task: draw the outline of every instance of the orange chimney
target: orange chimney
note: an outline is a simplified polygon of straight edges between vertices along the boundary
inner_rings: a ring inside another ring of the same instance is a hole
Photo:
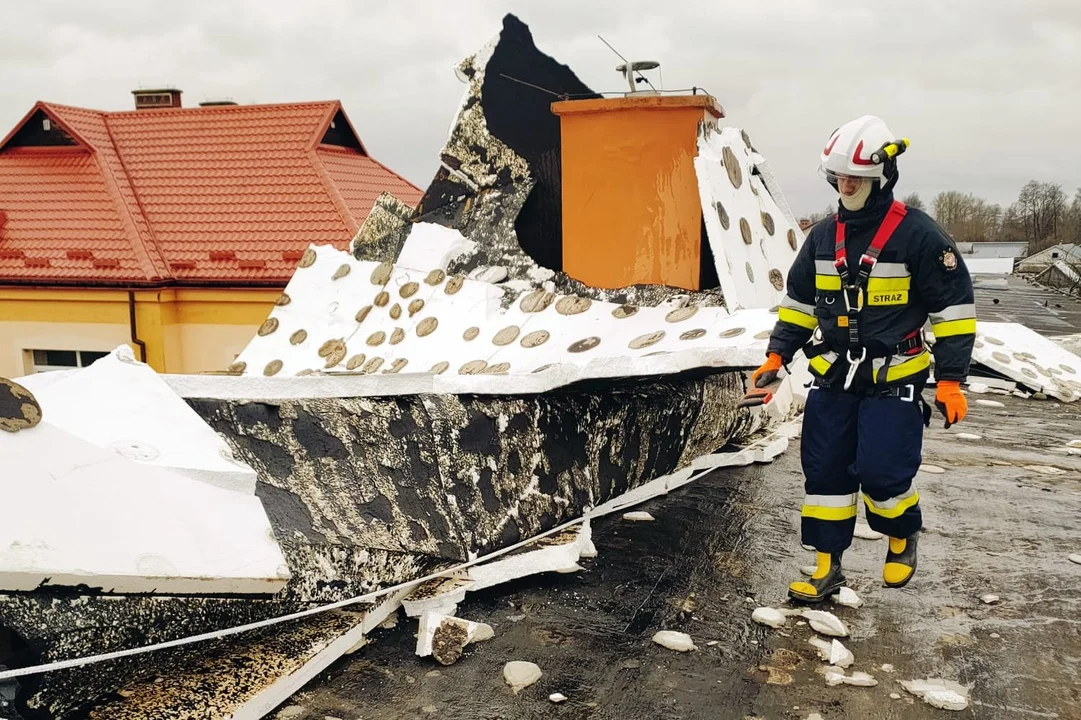
[[[694,165],[699,125],[725,116],[722,109],[710,95],[675,96],[643,95],[618,98],[561,101],[552,104],[552,112],[560,117],[562,158],[563,271],[572,277],[595,287],[616,288],[640,283],[665,284],[691,290],[700,289],[703,233],[700,197]]]

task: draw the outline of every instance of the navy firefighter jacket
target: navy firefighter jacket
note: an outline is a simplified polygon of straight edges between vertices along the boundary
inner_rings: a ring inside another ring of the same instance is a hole
[[[975,338],[976,321],[972,281],[958,249],[932,218],[918,209],[906,208],[906,213],[886,243],[866,283],[863,309],[858,314],[859,341],[868,351],[855,376],[859,385],[891,386],[926,379],[933,352],[937,380],[966,380]],[[811,371],[824,385],[842,385],[847,371],[850,342],[847,310],[841,277],[836,268],[837,217],[822,221],[813,227],[789,271],[786,296],[778,310],[778,318],[766,352],[779,354],[787,364],[801,347],[809,358]],[[858,275],[860,261],[892,203],[892,194],[875,203],[877,210],[870,216],[854,213],[844,227],[846,251],[852,279]],[[930,352],[924,344],[922,331],[928,320],[935,340]]]

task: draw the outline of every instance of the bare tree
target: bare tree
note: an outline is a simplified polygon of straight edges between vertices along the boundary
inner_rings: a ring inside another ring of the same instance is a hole
[[[1067,229],[1068,211],[1066,196],[1060,185],[1052,183],[1044,183],[1033,180],[1027,183],[1021,190],[1017,201],[1014,206],[1016,214],[1032,251],[1041,250],[1063,241],[1062,232]]]
[[[906,206],[917,209],[923,210],[925,209],[925,205],[917,193],[913,192],[903,198],[902,201]]]
[[[808,220],[813,224],[825,219],[831,217],[837,213],[837,208],[833,205],[828,205],[823,212],[808,214]]]
[[[1064,211],[1063,216],[1061,236],[1064,242],[1072,243],[1081,245],[1081,188],[1077,188],[1071,203]]]
[[[1002,209],[996,204],[990,203],[970,193],[963,193],[956,191],[948,191],[937,194],[932,202],[933,212],[936,219],[957,242],[977,242],[994,240],[998,237],[1002,220]]]

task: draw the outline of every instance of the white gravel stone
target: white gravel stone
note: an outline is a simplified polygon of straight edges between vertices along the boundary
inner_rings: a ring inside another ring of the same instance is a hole
[[[548,698],[551,702],[557,704],[565,702],[568,698],[566,696],[560,693],[553,693]]]
[[[967,392],[978,394],[984,394],[989,390],[989,386],[985,384],[979,383],[972,383],[967,386]]]
[[[872,530],[868,524],[861,520],[857,520],[854,531],[854,537],[866,540],[878,540],[884,537],[882,533]]]
[[[989,637],[990,637],[994,639],[999,639],[1001,636],[997,633],[991,633]]]
[[[503,677],[506,684],[511,687],[514,694],[518,694],[522,689],[531,685],[538,681],[544,675],[537,664],[531,662],[513,661],[508,663],[504,666],[503,673]]]
[[[878,682],[875,678],[866,672],[857,671],[852,673],[845,681],[845,684],[862,687],[872,687],[877,686]]]
[[[828,686],[835,686],[844,684],[861,687],[873,687],[877,685],[878,681],[870,675],[864,672],[859,671],[853,672],[850,676],[846,674],[844,670],[833,666],[828,666],[824,671],[824,675]]]
[[[813,565],[806,565],[804,566],[800,566],[799,571],[803,574],[809,577],[813,575],[817,569],[817,566]]]
[[[831,642],[815,636],[808,639],[808,643],[817,649],[820,657],[824,661],[829,659],[832,646]]]
[[[885,673],[892,673],[894,670],[894,666],[888,663],[881,665],[880,670]]]
[[[960,440],[971,441],[977,441],[982,439],[981,435],[970,433],[957,433],[953,436]]]
[[[654,521],[655,519],[650,513],[643,511],[626,512],[621,518],[626,521],[641,522],[645,522]]]
[[[809,715],[808,715],[806,719],[807,720],[823,720],[823,718],[821,714],[817,713],[813,713]]]
[[[673,631],[659,631],[652,637],[652,641],[657,644],[668,649],[679,652],[686,652],[693,651],[697,649],[691,637],[685,633]]]
[[[844,670],[829,665],[824,672],[825,681],[828,686],[832,687],[843,684],[847,676]]]
[[[803,610],[802,615],[810,624],[813,629],[822,634],[835,637],[847,637],[849,633],[847,628],[843,622],[835,615],[826,611],[814,610]]]
[[[894,700],[898,700],[901,699],[901,695],[897,693],[890,693],[890,698]]]
[[[843,644],[836,640],[832,640],[828,662],[832,665],[843,668],[849,668],[855,661],[853,653],[846,648]]]
[[[919,472],[930,474],[943,474],[946,472],[945,469],[939,466],[927,464],[921,464],[919,467]]]
[[[999,401],[984,399],[977,399],[974,404],[985,407],[998,408],[1004,408],[1005,404]]]
[[[786,625],[787,620],[786,616],[774,608],[764,607],[759,607],[754,610],[751,617],[754,622],[774,628],[780,628]]]
[[[1067,558],[1072,562],[1077,564],[1081,564],[1081,554],[1072,554]]]
[[[840,605],[853,608],[859,608],[865,603],[855,592],[855,591],[848,587],[842,587],[839,592],[836,601]]]
[[[995,604],[999,602],[1001,598],[997,595],[991,594],[985,594],[980,597],[980,600],[986,604]]]
[[[929,678],[925,680],[900,681],[903,688],[910,693],[922,699],[928,704],[940,709],[960,711],[968,707],[968,688],[951,681],[935,678]]]

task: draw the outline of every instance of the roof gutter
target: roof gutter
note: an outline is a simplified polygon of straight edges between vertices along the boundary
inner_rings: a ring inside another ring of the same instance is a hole
[[[140,361],[146,363],[147,358],[145,342],[138,338],[138,334],[136,316],[135,295],[134,291],[128,290],[129,319],[131,342],[139,348]]]

